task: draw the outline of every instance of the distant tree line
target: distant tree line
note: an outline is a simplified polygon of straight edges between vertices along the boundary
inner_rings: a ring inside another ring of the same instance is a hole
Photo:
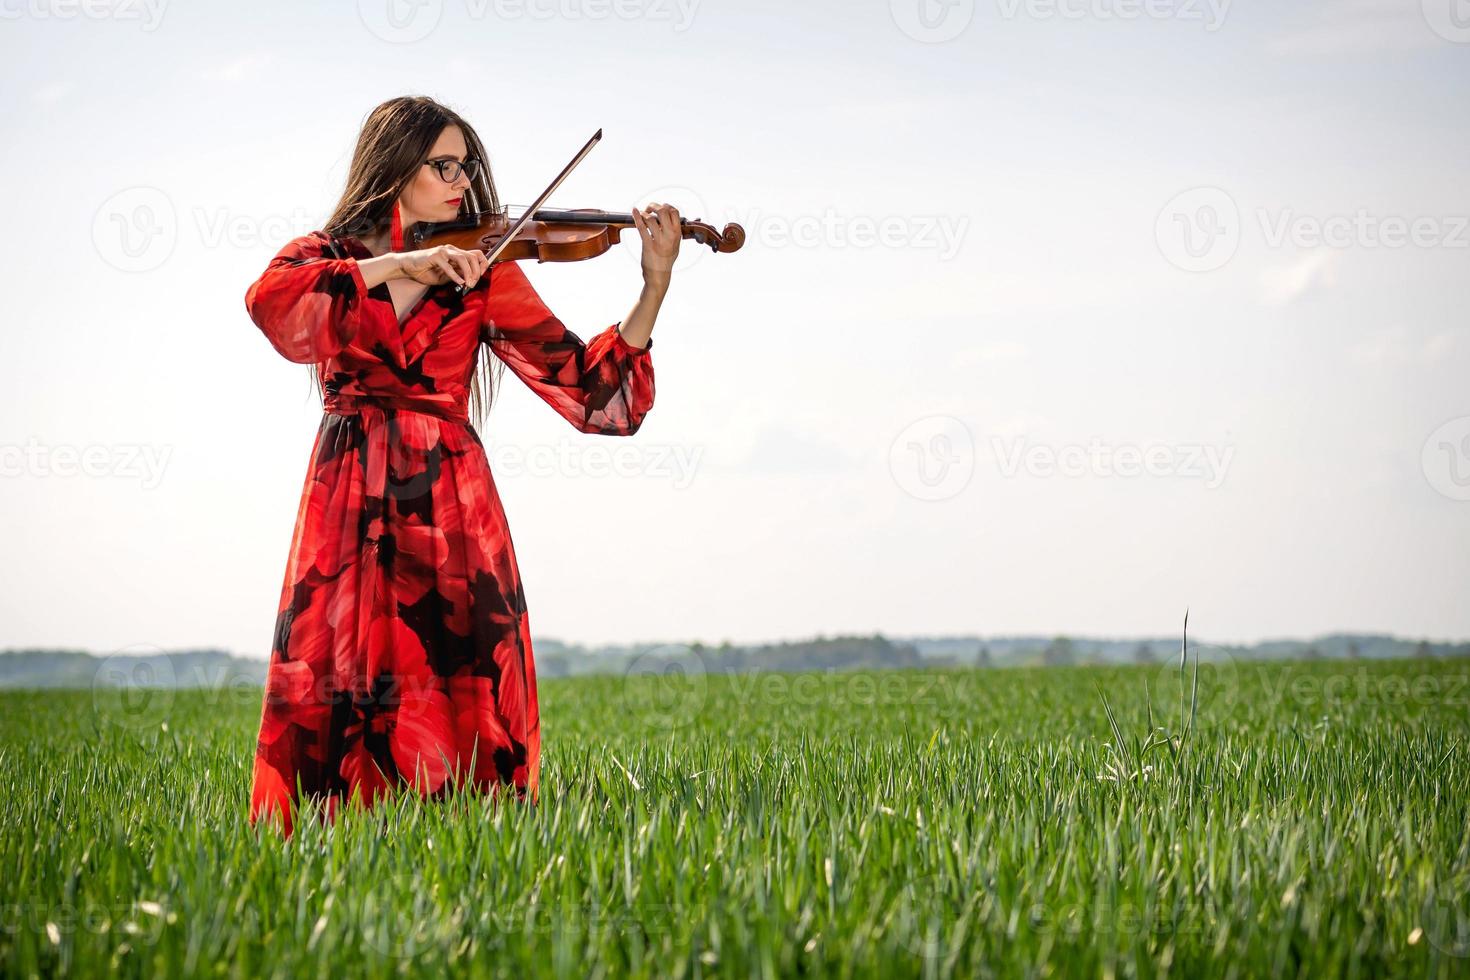
[[[1086,664],[1162,664],[1178,656],[1178,639],[1112,640],[1054,636],[895,640],[878,633],[867,635],[817,636],[809,640],[742,646],[725,641],[713,646],[698,642],[584,647],[542,637],[533,640],[538,677],[550,677],[656,669],[663,665],[694,660],[702,672],[881,670],[926,667],[1064,666]],[[143,683],[193,687],[245,681],[263,683],[267,660],[236,656],[219,649],[163,651],[131,648],[101,655],[83,650],[31,649],[0,650],[0,687],[84,687],[99,683]],[[1252,645],[1225,646],[1191,641],[1191,649],[1207,657],[1220,652],[1238,660],[1283,659],[1329,660],[1470,657],[1470,642],[1435,642],[1376,635],[1342,634],[1303,640],[1268,641]]]

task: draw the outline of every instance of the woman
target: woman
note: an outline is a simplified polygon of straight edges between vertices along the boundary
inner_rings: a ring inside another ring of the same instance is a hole
[[[655,401],[650,337],[681,241],[677,209],[657,202],[632,213],[642,244],[643,290],[626,317],[584,343],[547,309],[515,261],[488,266],[484,253],[447,246],[404,251],[402,228],[500,206],[482,144],[472,128],[454,112],[426,97],[385,101],[370,114],[359,137],[344,194],[325,227],[287,243],[244,296],[248,313],[275,349],[288,360],[312,365],[325,408],[301,499],[277,614],[254,767],[250,820],[277,814],[289,838],[295,804],[305,795],[321,800],[326,819],[347,799],[370,804],[400,786],[434,797],[460,785],[538,801],[540,730],[530,624],[512,542],[480,437],[470,421],[469,400],[483,424],[482,345],[579,431],[632,436]]]

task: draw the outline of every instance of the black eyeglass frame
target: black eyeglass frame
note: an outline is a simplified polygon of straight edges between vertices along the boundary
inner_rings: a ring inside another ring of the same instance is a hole
[[[463,162],[451,159],[425,161],[423,165],[433,167],[444,182],[451,184],[457,180],[461,172],[466,173],[471,182],[476,178],[481,162],[478,158],[471,157]]]

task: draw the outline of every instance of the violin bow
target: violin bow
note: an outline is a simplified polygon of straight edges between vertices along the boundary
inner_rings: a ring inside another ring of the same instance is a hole
[[[492,267],[496,257],[515,237],[519,230],[531,220],[539,208],[603,137],[603,131],[600,127],[551,183],[524,212],[511,228],[502,237],[498,245],[491,251],[486,254]],[[457,285],[457,293],[462,297],[467,291],[465,285]]]

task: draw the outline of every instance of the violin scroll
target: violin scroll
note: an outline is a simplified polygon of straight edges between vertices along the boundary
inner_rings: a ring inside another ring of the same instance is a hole
[[[692,239],[702,244],[710,246],[714,252],[736,252],[743,246],[745,239],[744,227],[736,223],[727,223],[722,232],[718,232],[713,226],[698,220],[681,219],[682,237]]]

